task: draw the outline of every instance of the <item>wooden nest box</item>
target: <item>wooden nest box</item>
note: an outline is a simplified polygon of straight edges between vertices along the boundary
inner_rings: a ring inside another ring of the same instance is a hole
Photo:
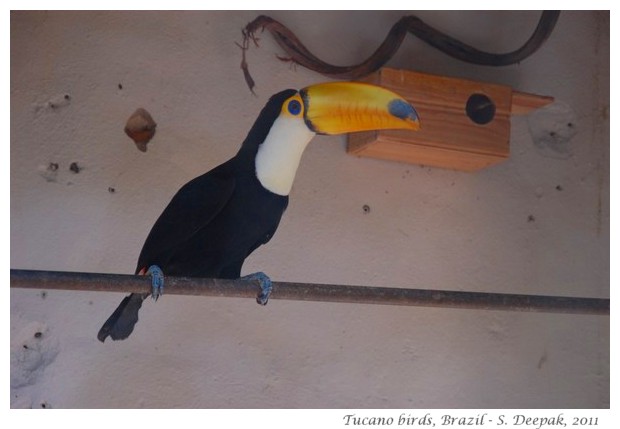
[[[349,134],[347,152],[359,156],[399,161],[465,171],[475,171],[508,159],[510,151],[510,114],[521,115],[553,102],[553,98],[520,92],[507,86],[446,77],[395,69],[384,68],[364,80],[390,89],[407,99],[416,109],[420,117],[421,129],[417,131],[401,130],[385,130]]]

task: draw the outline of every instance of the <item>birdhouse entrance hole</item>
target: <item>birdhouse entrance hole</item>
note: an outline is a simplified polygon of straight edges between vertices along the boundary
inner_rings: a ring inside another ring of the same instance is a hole
[[[468,99],[466,105],[466,115],[475,123],[481,125],[487,124],[494,119],[496,110],[495,105],[491,99],[486,95],[478,93],[473,93]]]

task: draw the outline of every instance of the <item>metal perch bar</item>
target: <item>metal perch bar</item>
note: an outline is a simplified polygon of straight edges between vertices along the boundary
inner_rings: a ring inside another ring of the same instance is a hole
[[[585,314],[610,315],[610,299],[533,295],[508,294],[420,289],[414,289],[280,282],[273,282],[273,290],[270,298],[307,301],[436,307],[451,308]],[[147,276],[91,273],[24,270],[11,269],[11,288],[53,289],[89,291],[151,293],[151,279]],[[204,278],[166,277],[165,284],[165,294],[174,295],[199,295],[206,296],[255,298],[261,288],[254,281]]]

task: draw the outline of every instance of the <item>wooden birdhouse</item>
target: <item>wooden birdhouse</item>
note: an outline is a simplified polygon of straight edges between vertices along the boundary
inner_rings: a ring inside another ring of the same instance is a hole
[[[364,80],[382,86],[397,93],[409,101],[416,109],[420,117],[421,129],[415,132],[406,130],[385,130],[349,134],[347,152],[353,155],[406,162],[465,171],[475,171],[506,160],[510,153],[510,116],[526,114],[532,110],[552,103],[554,98],[519,92],[507,86],[433,75],[403,70],[384,68]]]

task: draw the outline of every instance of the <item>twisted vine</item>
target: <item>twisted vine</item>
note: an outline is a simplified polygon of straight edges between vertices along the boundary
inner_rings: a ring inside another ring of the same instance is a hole
[[[302,66],[328,77],[338,79],[358,79],[376,71],[386,64],[399,49],[406,35],[410,33],[446,54],[462,61],[485,66],[506,66],[520,62],[538,50],[551,34],[560,15],[560,11],[543,11],[537,27],[524,45],[512,52],[500,54],[484,52],[462,42],[430,26],[414,15],[403,17],[393,25],[385,39],[371,56],[359,64],[348,66],[336,66],[323,61],[310,52],[290,29],[269,16],[261,15],[246,25],[242,31],[243,41],[238,45],[242,50],[241,68],[248,86],[253,93],[255,83],[249,71],[245,55],[251,42],[258,48],[257,32],[267,30],[285,52],[287,56],[276,56],[281,60]]]

